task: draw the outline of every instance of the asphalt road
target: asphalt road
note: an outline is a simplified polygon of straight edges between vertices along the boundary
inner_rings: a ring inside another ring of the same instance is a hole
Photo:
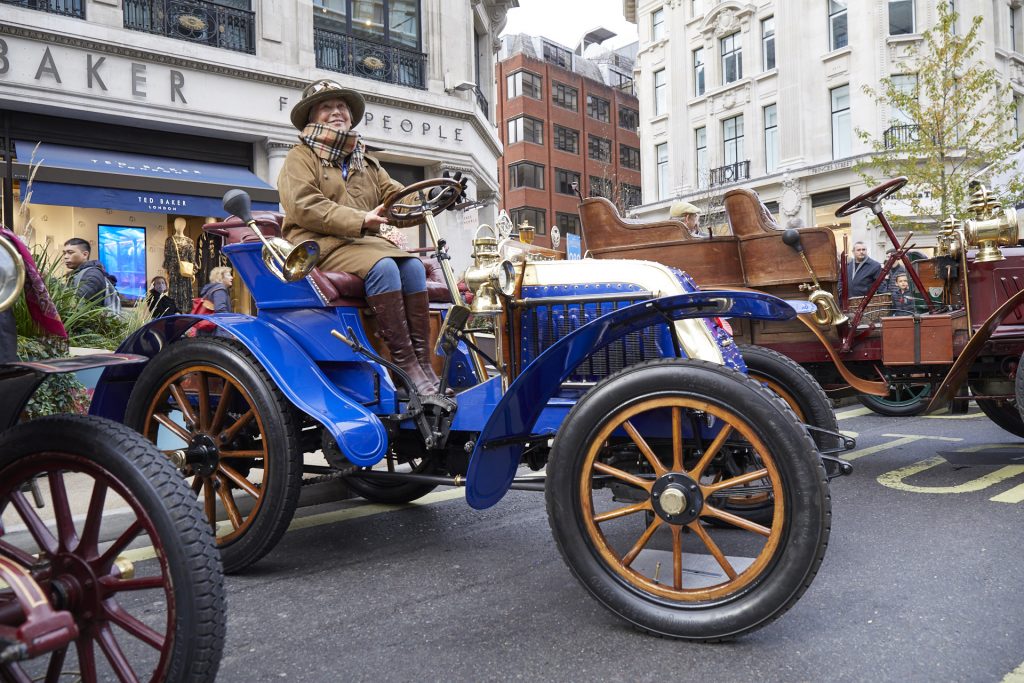
[[[641,634],[598,605],[572,577],[553,546],[541,494],[515,491],[490,511],[469,509],[458,491],[438,490],[419,505],[393,509],[353,501],[307,508],[274,552],[244,574],[229,577],[229,635],[219,681],[245,683],[276,680],[319,681],[549,680],[978,681],[1024,682],[1024,599],[1020,588],[1024,551],[1019,534],[1024,518],[1024,464],[961,467],[937,458],[937,453],[994,444],[1024,444],[979,415],[942,418],[882,418],[853,407],[839,410],[841,428],[856,433],[855,474],[832,482],[833,526],[827,556],[813,585],[791,611],[769,626],[732,643],[713,645],[669,641]]]

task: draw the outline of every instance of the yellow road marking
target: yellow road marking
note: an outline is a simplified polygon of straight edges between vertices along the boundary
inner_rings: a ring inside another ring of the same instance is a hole
[[[399,505],[386,505],[369,503],[343,509],[294,519],[288,527],[288,531],[309,528],[326,524],[365,517],[383,513],[429,505],[465,497],[465,492],[463,488],[455,488],[431,493],[411,503]],[[120,555],[136,563],[155,558],[155,549],[151,546],[126,551]]]
[[[962,441],[962,439],[945,437],[938,437],[922,435],[884,434],[881,436],[890,437],[897,437],[895,440],[873,446],[860,449],[842,455],[841,457],[846,461],[850,461],[885,450],[898,447],[924,439],[948,441]]]
[[[1009,673],[1002,679],[1001,683],[1024,683],[1024,663],[1023,663],[1010,673]]]
[[[1005,466],[995,471],[961,484],[953,486],[918,486],[904,483],[905,479],[946,462],[942,456],[935,456],[881,475],[877,479],[881,484],[887,487],[908,492],[923,493],[965,493],[979,491],[1024,472],[1024,465]]]
[[[837,420],[841,420],[854,417],[870,414],[874,412],[866,407],[862,407],[835,413]]]
[[[974,413],[970,413],[958,415],[927,415],[921,416],[927,419],[972,419],[980,417],[984,417],[984,413],[978,412]]]

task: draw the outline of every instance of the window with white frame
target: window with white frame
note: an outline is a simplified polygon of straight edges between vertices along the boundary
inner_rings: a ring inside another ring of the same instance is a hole
[[[765,155],[765,170],[767,174],[773,173],[777,170],[778,164],[779,148],[777,106],[776,103],[763,107]]]
[[[704,52],[703,48],[698,48],[693,51],[693,78],[695,90],[695,95],[699,96],[704,94],[705,90],[705,75]]]
[[[695,161],[696,185],[700,188],[704,188],[708,187],[709,172],[707,150],[707,140],[706,127],[700,127],[695,130]]]
[[[655,149],[657,178],[657,199],[661,200],[669,198],[669,171],[668,148],[667,142],[656,145]]]
[[[832,136],[833,158],[838,159],[849,157],[852,152],[852,142],[849,85],[845,85],[830,90],[831,104],[831,118]]]
[[[828,17],[829,44],[830,50],[836,50],[848,46],[848,37],[847,0],[826,0],[829,18]]]
[[[507,140],[508,144],[512,144],[524,141],[539,144],[543,144],[543,136],[544,122],[540,120],[525,116],[520,116],[509,120],[507,126]]]
[[[652,41],[658,41],[664,38],[664,8],[660,8],[651,13],[652,23]]]
[[[667,111],[667,78],[665,69],[661,69],[654,72],[654,112],[655,116],[663,114]]]
[[[507,83],[508,99],[512,99],[516,97],[524,95],[534,99],[541,99],[541,77],[531,72],[523,71],[519,71],[511,74],[507,77]]]
[[[742,51],[740,39],[741,35],[739,31],[723,38],[720,43],[721,47],[722,70],[723,84],[732,83],[742,78]]]
[[[744,160],[744,132],[743,115],[738,115],[723,120],[722,124],[723,134],[723,156],[726,167],[732,165]]]
[[[918,83],[916,74],[901,74],[890,77],[894,90],[902,95],[916,99],[917,97],[917,87]],[[904,107],[894,106],[891,115],[891,124],[896,125],[911,124],[913,121],[911,114]]]
[[[889,16],[889,35],[902,35],[914,33],[915,24],[914,9],[914,0],[889,0],[888,4]]]
[[[761,21],[763,69],[767,71],[775,68],[775,26],[774,17],[770,17]]]

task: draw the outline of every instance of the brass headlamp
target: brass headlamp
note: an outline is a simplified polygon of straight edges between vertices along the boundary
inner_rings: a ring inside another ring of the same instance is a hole
[[[465,282],[470,291],[474,292],[474,299],[471,306],[471,311],[475,315],[500,313],[504,310],[499,296],[509,297],[514,293],[515,271],[511,262],[501,258],[498,249],[498,241],[494,230],[491,226],[484,224],[479,227],[473,240],[473,265],[466,270],[464,277]],[[491,236],[482,235],[485,229]]]
[[[937,235],[936,242],[936,256],[943,257],[959,258],[960,253],[961,243],[957,230],[959,225],[952,215],[942,224],[943,230]]]
[[[999,246],[1014,246],[1018,240],[1018,229],[1016,211],[1012,209],[1001,209],[983,185],[979,185],[972,198],[969,208],[977,218],[964,221],[964,234],[967,245],[978,247],[975,262],[987,262],[1003,260],[1004,258]]]

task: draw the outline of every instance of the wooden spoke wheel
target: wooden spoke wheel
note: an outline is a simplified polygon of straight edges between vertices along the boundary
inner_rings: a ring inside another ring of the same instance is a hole
[[[809,585],[824,555],[829,529],[829,495],[824,470],[813,442],[787,406],[762,385],[728,368],[704,362],[671,360],[639,364],[601,382],[576,405],[556,437],[548,465],[547,501],[549,520],[562,556],[580,581],[603,605],[643,630],[674,637],[701,640],[723,640],[756,629],[783,614]],[[730,511],[725,503],[753,491],[771,495],[771,518],[762,524]],[[744,452],[749,466],[735,474],[718,466],[726,452]],[[713,520],[723,526],[715,528],[705,524]]]
[[[215,532],[226,572],[238,571],[254,563],[274,547],[292,519],[297,504],[301,476],[302,456],[291,406],[258,363],[239,343],[222,338],[207,337],[178,341],[159,353],[143,370],[129,400],[126,421],[179,463]]]
[[[0,679],[14,681],[211,681],[215,678],[223,646],[225,622],[223,576],[210,531],[177,472],[154,446],[124,426],[95,417],[54,416],[19,425],[0,436],[0,559],[19,565],[39,584],[54,610],[71,613],[78,635],[65,645],[52,648],[33,659],[0,663]],[[8,585],[0,582],[0,627],[22,627],[23,609]]]

